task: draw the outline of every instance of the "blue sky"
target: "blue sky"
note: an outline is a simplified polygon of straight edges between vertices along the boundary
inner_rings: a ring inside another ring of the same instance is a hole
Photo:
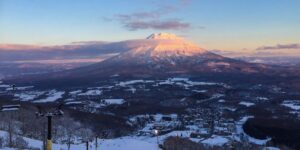
[[[192,41],[208,49],[240,50],[249,49],[255,49],[258,47],[270,45],[299,43],[300,35],[300,0],[142,0],[33,0],[0,0],[0,44],[10,43],[50,45],[57,44],[64,44],[76,41],[118,41],[122,40],[144,38],[154,32],[170,32],[183,36]]]

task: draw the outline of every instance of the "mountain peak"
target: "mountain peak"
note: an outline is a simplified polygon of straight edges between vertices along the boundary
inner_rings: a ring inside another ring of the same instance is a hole
[[[174,34],[170,33],[154,33],[152,34],[146,38],[149,39],[157,39],[162,40],[160,39],[169,40],[177,40],[182,39],[182,38]]]
[[[127,46],[130,45],[131,49],[128,51],[120,55],[120,57],[129,58],[140,58],[144,60],[147,58],[151,58],[149,59],[155,58],[186,57],[201,55],[206,52],[206,50],[180,37],[175,35],[176,34],[164,33],[154,33],[156,34],[151,34],[148,38],[144,40],[140,40],[127,44]]]

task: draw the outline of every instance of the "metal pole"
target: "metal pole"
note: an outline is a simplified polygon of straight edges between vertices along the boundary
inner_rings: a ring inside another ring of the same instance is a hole
[[[59,109],[58,110],[54,112],[50,112],[44,113],[42,112],[41,107],[37,106],[38,110],[38,112],[36,112],[36,116],[39,117],[47,117],[47,122],[48,120],[47,125],[48,123],[47,130],[47,137],[46,146],[46,150],[52,150],[52,117],[55,116],[61,116],[63,115],[63,111],[62,111],[59,106]]]
[[[52,133],[51,135],[52,129],[52,117],[50,114],[48,117],[47,115],[48,121],[48,127],[47,142],[47,150],[52,150]]]
[[[10,114],[9,126],[9,130],[8,128],[9,132],[9,146],[12,147],[12,133],[13,135],[12,131],[13,133],[12,128],[12,122],[13,116],[12,118],[12,113],[8,113]]]
[[[95,146],[95,150],[98,150],[98,143],[97,139],[98,137],[96,135]]]
[[[47,140],[46,135],[47,137],[46,132],[46,127],[47,125],[45,121],[43,124],[42,134],[43,136],[43,150],[47,150],[46,145],[46,138]]]
[[[90,149],[87,147],[89,147],[89,143],[90,142],[86,141],[86,150]]]

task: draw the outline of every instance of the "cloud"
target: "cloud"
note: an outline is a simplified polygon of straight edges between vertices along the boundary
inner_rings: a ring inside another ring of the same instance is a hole
[[[151,29],[168,30],[179,30],[186,29],[190,28],[190,24],[188,23],[182,22],[178,20],[160,21],[154,20],[150,20],[152,21],[129,21],[125,23],[124,24],[125,27],[130,30],[133,31],[141,29]]]
[[[181,9],[190,4],[191,0],[178,0],[177,3],[173,3],[170,5],[159,4],[159,5],[155,7],[158,8],[148,11],[143,11],[135,12],[127,14],[118,14],[114,15],[111,19],[106,18],[105,20],[113,20],[118,22],[126,29],[130,31],[133,31],[146,29],[167,30],[184,30],[188,29],[192,27],[190,23],[181,20],[181,19],[176,18],[170,19],[172,18],[168,18],[168,15],[176,12]]]
[[[208,50],[211,52],[227,57],[235,58],[236,57],[248,56],[252,54],[253,53],[249,50],[245,48],[244,48],[240,50],[224,50],[216,49]]]
[[[298,44],[277,44],[279,45],[271,46],[263,46],[256,49],[257,50],[275,50],[290,49],[300,49],[300,45]]]
[[[225,56],[234,55],[240,52],[237,52],[226,50],[212,49],[214,50],[208,50],[211,52],[221,55]]]
[[[132,20],[141,19],[147,19],[152,18],[150,19],[158,18],[162,15],[161,14],[154,12],[134,12],[136,13],[128,14],[119,14],[115,15],[115,18],[120,21]]]
[[[0,44],[0,51],[15,50],[38,50],[42,48],[43,46],[38,45],[34,45],[20,44]]]

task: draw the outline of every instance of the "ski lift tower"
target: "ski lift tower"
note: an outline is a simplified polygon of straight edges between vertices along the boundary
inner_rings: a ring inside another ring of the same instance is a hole
[[[63,116],[64,112],[61,110],[61,106],[63,105],[60,105],[56,110],[47,112],[43,112],[40,106],[36,107],[38,108],[38,112],[36,112],[36,116],[39,117],[46,117],[48,122],[47,131],[47,141],[46,150],[52,150],[52,118],[56,116]]]

